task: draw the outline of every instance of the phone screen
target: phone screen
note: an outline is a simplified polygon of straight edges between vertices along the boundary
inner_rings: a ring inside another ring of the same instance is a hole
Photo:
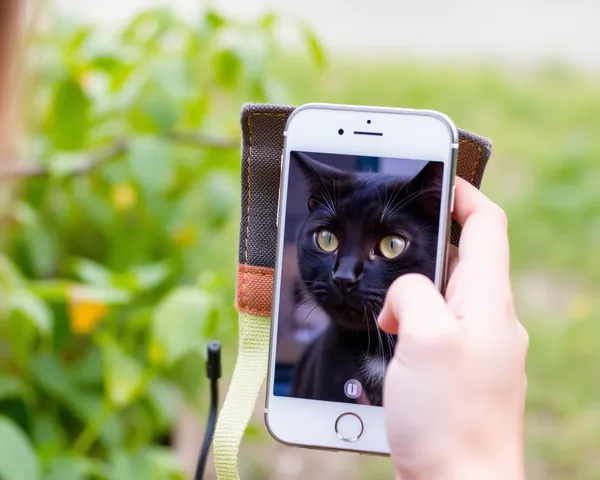
[[[381,406],[383,382],[388,363],[392,357],[397,338],[380,330],[377,321],[388,289],[395,279],[406,273],[421,273],[434,281],[440,236],[440,211],[444,163],[434,161],[292,151],[290,157],[281,270],[273,391],[276,396]]]

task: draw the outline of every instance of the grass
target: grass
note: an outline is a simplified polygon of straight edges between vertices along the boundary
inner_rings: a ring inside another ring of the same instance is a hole
[[[595,321],[600,315],[600,303],[596,292],[600,289],[600,95],[600,81],[553,65],[529,71],[505,71],[487,66],[427,66],[405,61],[335,61],[321,78],[296,61],[278,61],[276,68],[291,91],[293,104],[317,101],[436,109],[448,114],[458,126],[490,138],[493,143],[493,153],[482,189],[506,211],[509,217],[513,276],[521,319],[529,330],[531,341],[528,370],[529,382],[527,433],[528,478],[552,480],[575,478],[582,480],[600,478],[600,461],[597,456],[600,425],[600,322]],[[385,460],[367,459],[358,478],[384,479],[389,472]]]

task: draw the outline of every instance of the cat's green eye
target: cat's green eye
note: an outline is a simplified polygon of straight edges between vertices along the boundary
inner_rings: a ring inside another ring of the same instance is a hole
[[[393,259],[397,257],[404,252],[407,246],[407,241],[403,237],[396,235],[385,236],[380,242],[379,247],[382,256],[388,259]]]
[[[331,232],[327,230],[321,230],[316,233],[315,239],[317,244],[320,249],[328,253],[334,252],[338,247],[338,240],[336,236]]]

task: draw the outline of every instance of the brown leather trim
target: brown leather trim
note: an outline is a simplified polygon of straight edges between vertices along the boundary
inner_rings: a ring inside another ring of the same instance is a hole
[[[243,264],[239,264],[237,274],[236,307],[239,312],[260,316],[271,316],[274,275],[274,268],[262,267]]]

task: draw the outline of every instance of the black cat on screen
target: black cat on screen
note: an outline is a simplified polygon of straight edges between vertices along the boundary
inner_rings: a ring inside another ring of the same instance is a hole
[[[327,401],[350,402],[343,388],[348,380],[355,379],[362,383],[363,395],[354,402],[381,406],[383,380],[388,363],[393,354],[396,338],[380,330],[376,322],[388,289],[395,279],[406,273],[421,273],[434,280],[437,248],[443,164],[430,162],[412,179],[378,173],[346,172],[326,165],[300,152],[292,152],[292,158],[300,168],[309,191],[308,202],[309,213],[300,228],[298,239],[298,262],[301,279],[309,296],[330,318],[330,324],[305,350],[295,370],[292,396]]]

